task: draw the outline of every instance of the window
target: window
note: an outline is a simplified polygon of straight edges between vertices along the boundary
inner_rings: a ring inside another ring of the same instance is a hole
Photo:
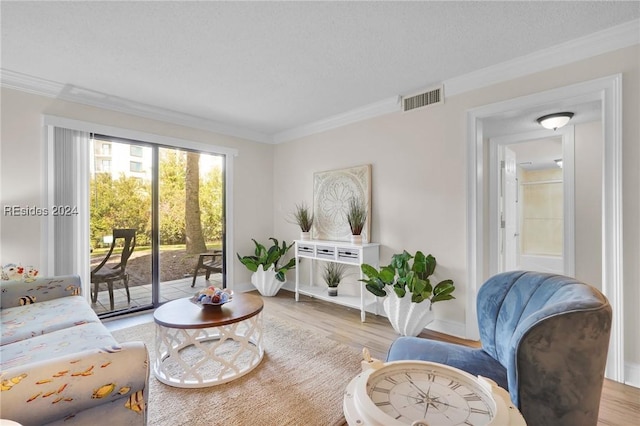
[[[142,162],[132,161],[130,161],[130,171],[133,172],[143,172],[143,166]]]
[[[102,143],[100,147],[100,154],[106,156],[112,155],[111,154],[111,145],[107,143]]]
[[[143,148],[140,146],[130,145],[130,155],[136,157],[142,157],[143,155]]]
[[[101,160],[100,164],[99,169],[98,171],[105,172],[110,172],[111,170],[111,161],[109,160]]]

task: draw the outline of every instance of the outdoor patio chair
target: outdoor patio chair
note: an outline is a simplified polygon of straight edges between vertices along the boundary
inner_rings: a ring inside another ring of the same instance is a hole
[[[110,301],[110,309],[114,311],[114,303],[113,286],[115,281],[122,281],[126,290],[127,298],[127,302],[130,303],[130,294],[128,285],[129,277],[126,271],[127,263],[136,245],[136,229],[113,229],[113,239],[108,253],[99,265],[91,271],[91,283],[93,284],[92,295],[92,302],[96,304],[100,283],[107,283]],[[112,255],[117,256],[113,253],[115,248],[122,241],[122,251],[120,255],[119,263],[114,266],[110,266],[106,265]]]
[[[209,280],[211,273],[223,273],[222,257],[223,258],[221,250],[214,250],[211,252],[201,253],[199,256],[198,263],[194,271],[192,284],[191,287],[194,287],[198,273],[201,268],[206,270],[205,280]]]

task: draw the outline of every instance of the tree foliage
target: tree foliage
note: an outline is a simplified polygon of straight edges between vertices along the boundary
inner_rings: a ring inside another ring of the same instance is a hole
[[[123,175],[113,180],[110,173],[96,173],[90,180],[90,238],[92,247],[104,247],[103,237],[112,235],[113,228],[137,228],[137,245],[149,245],[151,241],[151,181]],[[186,244],[186,225],[185,218],[187,161],[185,152],[168,149],[160,149],[159,180],[160,244]],[[203,237],[206,242],[219,241],[222,236],[223,179],[221,166],[215,166],[204,176],[200,176],[199,191],[199,202]]]

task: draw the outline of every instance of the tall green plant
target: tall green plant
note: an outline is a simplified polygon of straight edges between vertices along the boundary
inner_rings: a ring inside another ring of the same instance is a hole
[[[354,197],[349,200],[349,204],[348,209],[346,215],[349,225],[353,235],[361,235],[365,223],[367,218],[367,210],[365,204],[359,199]]]
[[[292,214],[293,220],[294,223],[298,224],[302,232],[308,232],[311,230],[313,223],[313,215],[310,211],[306,203],[302,202],[301,204],[296,204],[295,210]]]
[[[367,278],[360,280],[364,282],[368,291],[377,296],[382,297],[387,296],[386,286],[390,286],[398,297],[404,297],[408,291],[412,294],[412,302],[418,303],[428,299],[432,303],[456,298],[452,294],[455,288],[451,279],[441,281],[434,288],[428,278],[434,273],[436,266],[436,259],[430,254],[426,256],[419,250],[413,256],[405,250],[400,254],[393,254],[390,265],[383,267],[379,270],[368,264],[361,265],[361,269]]]
[[[273,264],[276,277],[279,281],[284,282],[286,272],[291,269],[295,268],[296,262],[295,258],[291,258],[284,266],[278,266],[278,263],[282,258],[294,244],[287,245],[283,239],[281,246],[276,238],[269,238],[274,244],[267,249],[263,244],[259,243],[254,239],[252,239],[255,245],[255,250],[254,255],[246,256],[241,256],[237,252],[237,256],[241,263],[247,267],[251,272],[256,272],[259,265],[263,265],[263,270],[268,270]]]

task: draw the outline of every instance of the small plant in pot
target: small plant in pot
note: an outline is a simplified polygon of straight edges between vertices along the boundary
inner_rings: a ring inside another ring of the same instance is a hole
[[[263,296],[274,296],[286,281],[286,272],[291,269],[295,268],[296,263],[295,258],[291,258],[286,264],[279,266],[279,262],[293,245],[293,243],[288,246],[284,240],[281,245],[277,239],[271,237],[272,245],[267,250],[266,246],[252,239],[255,245],[254,255],[244,256],[237,255],[238,259],[252,272],[251,282]]]
[[[301,239],[306,240],[310,239],[310,232],[312,228],[314,218],[311,212],[306,203],[303,202],[299,204],[296,204],[294,212],[292,214],[292,222],[297,224],[300,228],[301,232]]]
[[[354,197],[349,200],[346,216],[352,233],[351,241],[355,244],[362,244],[362,233],[367,217],[367,210],[363,201],[358,198]]]
[[[394,329],[401,335],[417,336],[427,324],[433,320],[432,305],[437,302],[454,299],[453,292],[455,288],[451,279],[443,280],[433,287],[429,278],[434,272],[437,264],[435,258],[430,254],[426,256],[419,250],[413,255],[404,250],[402,254],[394,254],[390,264],[379,269],[379,270],[367,264],[361,265],[362,272],[367,278],[362,280],[365,284],[368,291],[379,297],[385,297],[383,304],[386,313]]]
[[[329,262],[325,264],[325,266],[322,275],[323,278],[328,287],[328,296],[338,296],[338,286],[344,276],[345,272],[345,265],[334,262]]]

